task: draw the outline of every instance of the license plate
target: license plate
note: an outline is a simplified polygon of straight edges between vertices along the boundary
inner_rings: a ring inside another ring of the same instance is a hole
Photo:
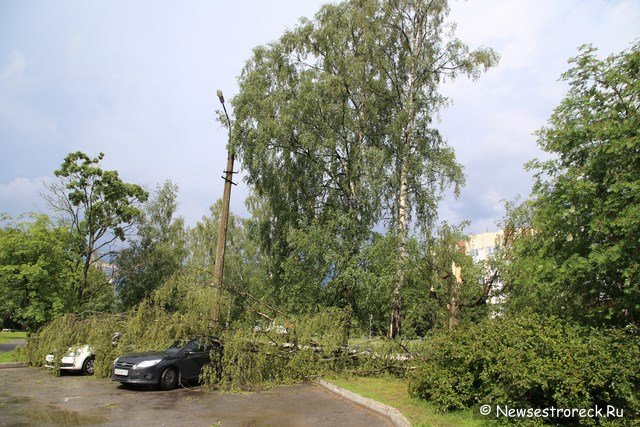
[[[115,375],[124,376],[128,376],[128,370],[124,369],[118,369],[117,367],[114,371]]]

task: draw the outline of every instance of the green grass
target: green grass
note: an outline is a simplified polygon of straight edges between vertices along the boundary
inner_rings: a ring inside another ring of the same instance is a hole
[[[0,344],[5,343],[5,342],[17,339],[24,339],[28,336],[26,332],[0,332]]]
[[[26,361],[22,355],[18,351],[14,350],[13,351],[0,353],[0,363],[17,362],[22,361]],[[26,332],[0,332],[0,344],[4,343],[9,342],[16,339],[24,339],[28,336]]]
[[[408,394],[406,381],[392,377],[381,377],[377,378],[363,377],[333,377],[326,380],[341,387],[364,396],[397,408],[402,414],[406,416],[413,425],[418,426],[446,427],[450,426],[471,427],[488,425],[487,419],[483,420],[479,414],[475,414],[471,411],[458,411],[446,413],[438,412],[432,405],[425,401],[413,398]]]
[[[26,362],[26,358],[21,354],[15,350],[12,350],[14,351],[0,353],[0,363],[19,362]]]

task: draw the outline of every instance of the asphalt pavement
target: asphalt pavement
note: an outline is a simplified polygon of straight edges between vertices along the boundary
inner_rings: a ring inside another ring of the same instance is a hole
[[[0,344],[0,353],[12,351],[16,347],[25,343],[25,339],[16,339]]]
[[[391,426],[390,420],[371,411],[339,397],[313,384],[302,384],[276,387],[264,391],[240,394],[205,390],[201,387],[181,388],[170,391],[161,391],[145,389],[128,389],[111,380],[75,375],[55,376],[43,369],[29,368],[0,369],[0,425],[47,425],[166,426],[183,425],[204,426]]]

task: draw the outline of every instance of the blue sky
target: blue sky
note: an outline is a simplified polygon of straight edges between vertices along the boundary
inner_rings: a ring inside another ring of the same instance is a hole
[[[105,153],[104,168],[117,169],[125,180],[153,188],[169,178],[179,185],[180,212],[190,225],[208,212],[208,206],[222,194],[221,174],[226,162],[226,132],[215,120],[215,110],[220,107],[214,91],[220,87],[228,100],[237,92],[237,78],[253,47],[276,40],[286,28],[293,28],[301,16],[311,17],[325,1],[308,0],[228,1],[48,1],[1,0],[0,11],[0,211],[15,215],[28,211],[47,211],[39,194],[67,153],[78,149],[90,154]],[[494,222],[503,215],[501,200],[528,194],[532,181],[521,165],[539,155],[532,133],[543,125],[563,95],[566,86],[557,80],[581,44],[594,43],[603,56],[626,48],[640,37],[640,2],[636,0],[607,1],[601,0],[471,0],[452,2],[452,19],[458,23],[458,35],[472,46],[491,46],[501,54],[501,64],[474,82],[463,80],[446,83],[443,88],[454,104],[442,113],[440,127],[466,171],[468,183],[458,200],[448,194],[441,206],[441,218],[453,222],[471,219],[470,233],[495,228]],[[231,209],[246,216],[244,202],[249,189],[243,184],[233,188]]]

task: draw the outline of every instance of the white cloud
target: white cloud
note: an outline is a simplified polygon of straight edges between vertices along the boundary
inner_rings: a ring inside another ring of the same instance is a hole
[[[0,80],[6,85],[10,87],[16,87],[21,85],[24,80],[24,73],[27,66],[26,56],[20,50],[14,50],[11,54],[11,58],[9,63],[0,75]]]
[[[441,218],[454,222],[472,218],[471,231],[478,231],[494,228],[493,223],[502,216],[501,199],[510,200],[518,193],[526,197],[532,186],[531,174],[521,166],[531,158],[549,158],[536,146],[536,136],[531,134],[545,125],[554,108],[559,104],[567,88],[566,83],[559,81],[560,75],[569,68],[567,60],[577,54],[577,48],[584,43],[593,43],[603,56],[625,49],[640,35],[640,1],[575,0],[557,1],[551,0],[477,0],[453,2],[451,18],[458,22],[458,36],[473,47],[493,47],[502,56],[499,65],[475,81],[461,79],[446,84],[442,91],[454,101],[453,106],[443,112],[441,128],[467,173],[467,185],[458,200],[447,194],[440,211]]]
[[[45,190],[44,183],[54,181],[53,177],[44,176],[31,179],[23,177],[18,177],[7,183],[0,183],[0,213],[8,213],[9,215],[16,216],[26,212],[44,212],[48,210],[45,202],[40,196]]]
[[[301,15],[312,16],[321,1],[274,0],[270,2],[235,2],[195,2],[190,6],[154,4],[154,19],[149,19],[149,2],[134,2],[125,13],[120,2],[107,2],[100,8],[82,3],[70,8],[58,2],[43,1],[39,8],[16,7],[16,25],[6,27],[7,37],[0,38],[0,141],[3,151],[0,179],[10,183],[0,185],[0,212],[11,205],[31,210],[40,197],[29,186],[41,187],[37,177],[49,174],[69,151],[81,150],[91,154],[105,152],[104,168],[117,169],[125,180],[151,186],[170,178],[180,186],[181,211],[192,224],[222,193],[221,173],[226,162],[226,133],[215,120],[215,89],[220,87],[228,100],[239,90],[234,80],[255,46],[275,39]],[[541,154],[531,133],[543,126],[567,87],[557,80],[580,44],[593,42],[605,55],[622,49],[639,36],[640,0],[452,0],[452,19],[458,22],[458,36],[473,47],[492,46],[502,55],[501,63],[475,82],[462,79],[446,85],[443,90],[455,103],[443,113],[440,127],[466,169],[468,184],[459,200],[445,199],[441,217],[474,220],[472,227],[482,228],[499,217],[495,200],[529,193],[532,180],[521,164]],[[232,210],[244,213],[243,200],[249,190],[241,185],[232,189]]]

